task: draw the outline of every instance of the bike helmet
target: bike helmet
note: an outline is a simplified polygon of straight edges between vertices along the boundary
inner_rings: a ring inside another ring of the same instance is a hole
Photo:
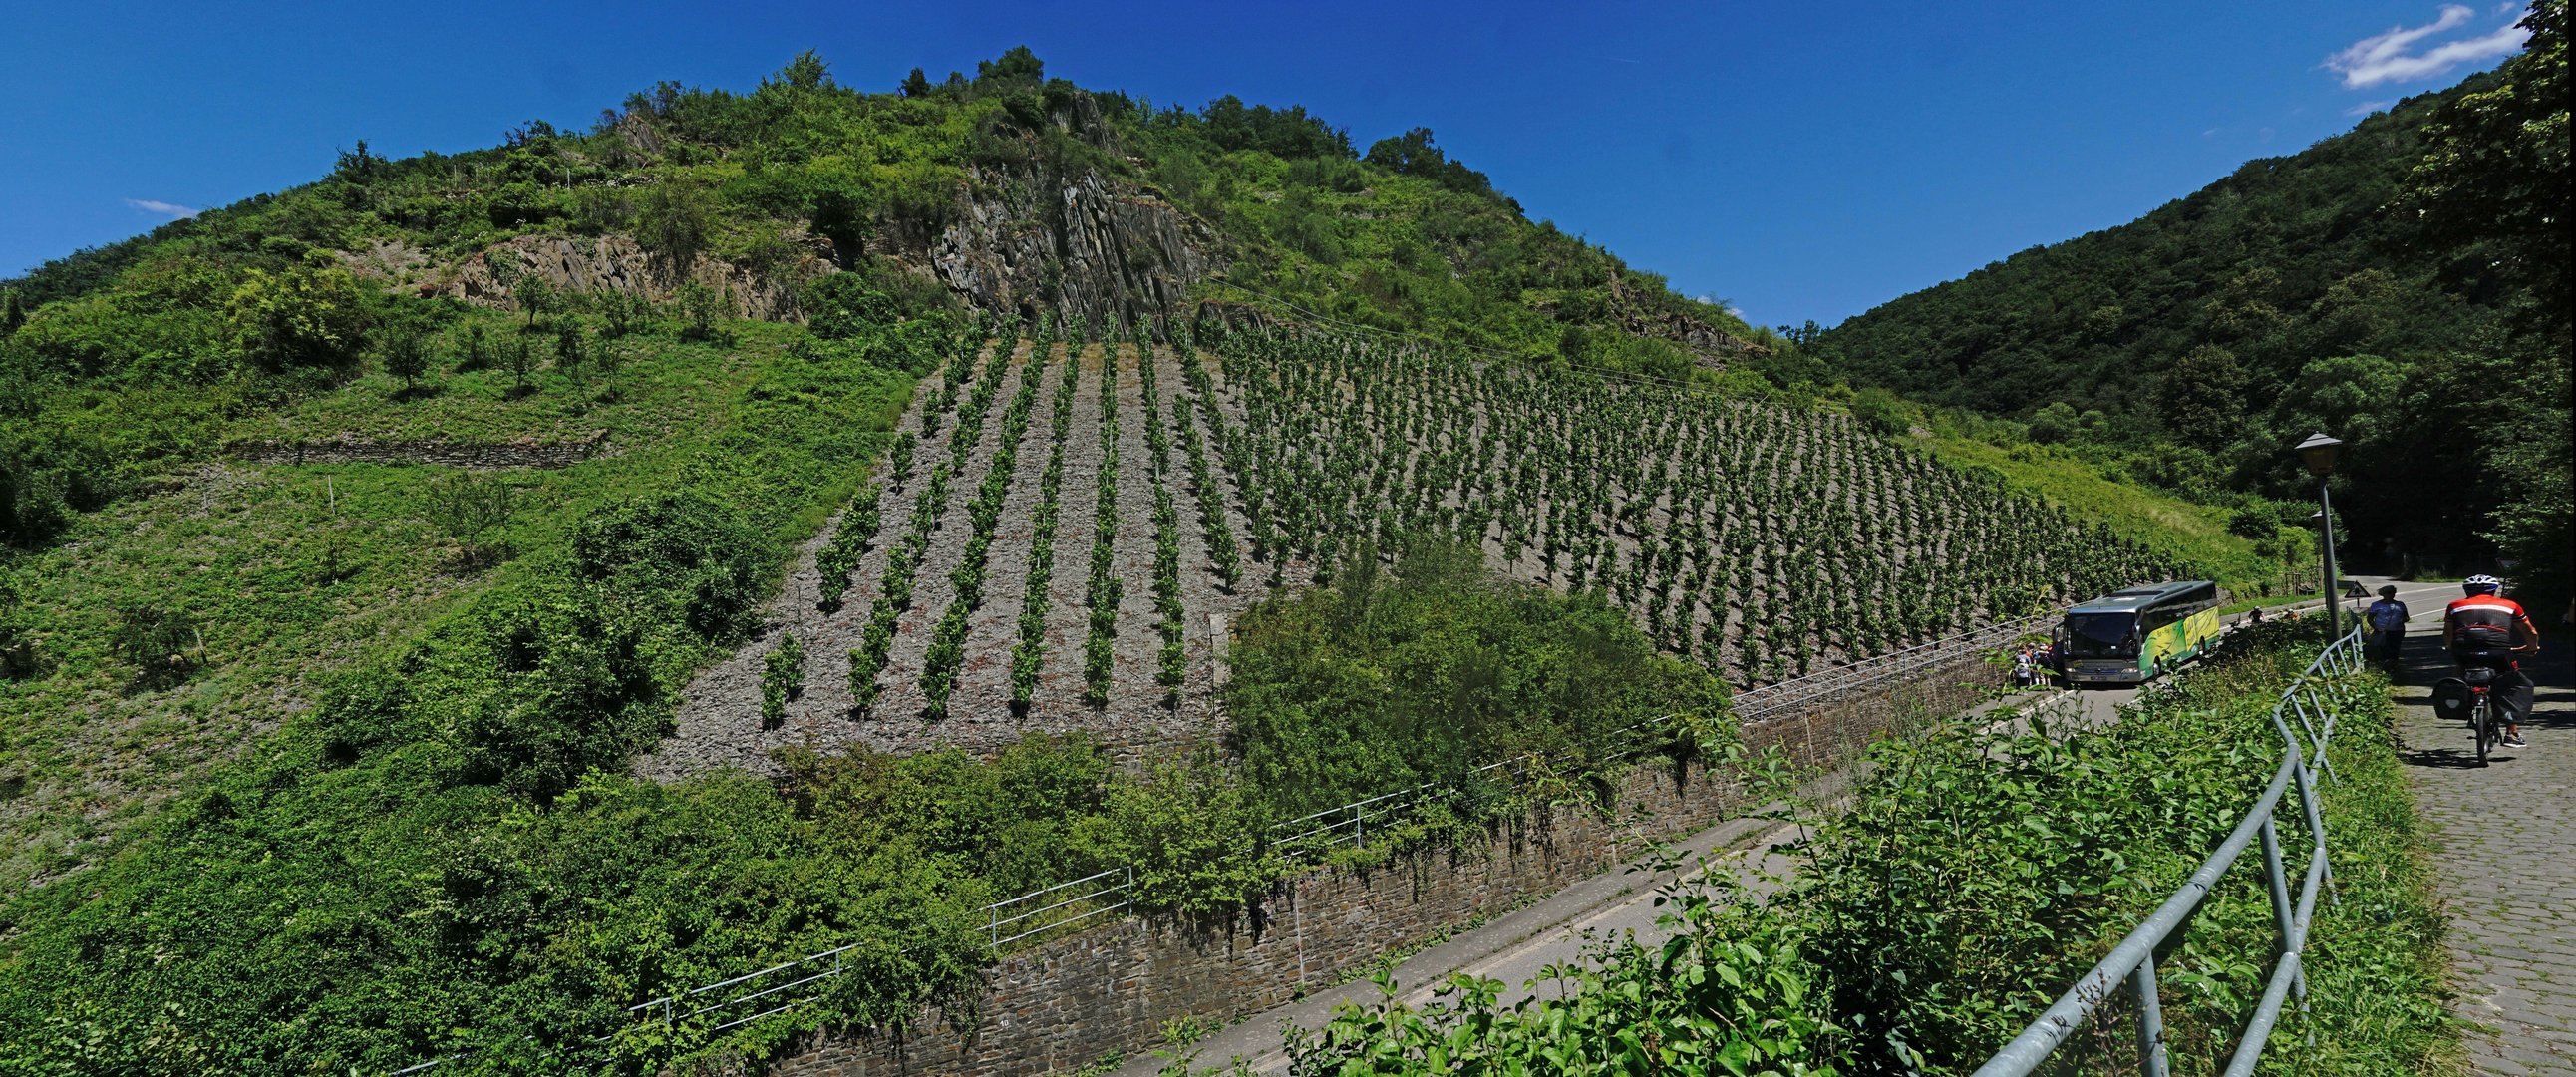
[[[2493,595],[2501,592],[2502,582],[2491,575],[2479,574],[2467,578],[2463,583],[2464,592],[2471,595]]]

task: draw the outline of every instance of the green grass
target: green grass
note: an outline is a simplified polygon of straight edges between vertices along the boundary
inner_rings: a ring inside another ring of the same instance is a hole
[[[1933,435],[1914,435],[1909,442],[1955,468],[1985,468],[2003,476],[2013,487],[2039,496],[2081,517],[2109,524],[2115,532],[2200,567],[2231,593],[2268,590],[2278,585],[2283,566],[2259,554],[2254,543],[2227,531],[2226,510],[2193,503],[2134,483],[2114,481],[2082,459],[2038,445],[2003,447],[1974,437]]]
[[[340,430],[383,441],[548,442],[603,429],[620,452],[561,469],[514,468],[497,473],[516,490],[516,512],[499,534],[520,560],[469,573],[456,566],[453,545],[425,520],[425,484],[449,467],[370,463],[307,465],[204,464],[178,491],[123,502],[83,518],[64,540],[14,566],[27,621],[51,667],[46,675],[0,688],[0,774],[23,782],[0,806],[0,896],[63,873],[97,854],[127,824],[202,780],[219,763],[257,750],[261,735],[308,705],[333,673],[386,652],[493,585],[522,578],[524,565],[562,547],[572,523],[598,507],[667,486],[673,470],[743,419],[745,388],[779,358],[794,329],[747,323],[735,348],[640,338],[612,393],[596,377],[585,387],[549,370],[535,375],[536,394],[508,400],[509,374],[489,370],[450,376],[441,393],[396,397],[397,381],[375,373],[276,415],[241,420],[228,440],[281,439]],[[120,608],[141,605],[183,612],[204,632],[203,666],[172,687],[145,686],[109,646]],[[788,518],[767,522],[782,541],[810,534],[859,481],[855,469],[804,475],[787,469],[760,482],[817,482]],[[898,392],[869,417],[886,429],[901,412]]]

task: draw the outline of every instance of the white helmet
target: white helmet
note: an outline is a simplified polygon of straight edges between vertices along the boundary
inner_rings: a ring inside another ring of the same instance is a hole
[[[2502,581],[2490,575],[2480,574],[2468,577],[2463,584],[2464,591],[2471,595],[2494,595],[2501,591]]]

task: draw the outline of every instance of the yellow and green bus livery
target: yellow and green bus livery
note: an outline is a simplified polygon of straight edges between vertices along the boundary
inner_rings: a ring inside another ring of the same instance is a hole
[[[2183,581],[2135,586],[2069,609],[2057,636],[2063,675],[2070,686],[2140,684],[2174,665],[2195,658],[2211,648],[2220,634],[2218,589],[2212,581]]]

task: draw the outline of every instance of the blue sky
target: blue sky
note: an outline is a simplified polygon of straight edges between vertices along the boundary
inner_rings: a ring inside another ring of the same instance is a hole
[[[1367,142],[1420,124],[1538,217],[1596,241],[1689,294],[1729,301],[1757,323],[1832,322],[2021,250],[2127,221],[2262,156],[2287,154],[2349,127],[2370,105],[2445,86],[2513,51],[2516,8],[2406,0],[2271,3],[2033,4],[1807,3],[1763,5],[1305,3],[1301,5],[865,3],[623,5],[66,3],[18,7],[0,47],[0,276],[150,228],[173,215],[314,179],[356,138],[389,155],[481,148],[530,117],[579,126],[656,80],[747,89],[802,48],[818,49],[842,83],[885,90],[916,64],[937,77],[1026,42],[1057,76],[1193,107],[1225,92],[1272,104],[1302,103]]]

